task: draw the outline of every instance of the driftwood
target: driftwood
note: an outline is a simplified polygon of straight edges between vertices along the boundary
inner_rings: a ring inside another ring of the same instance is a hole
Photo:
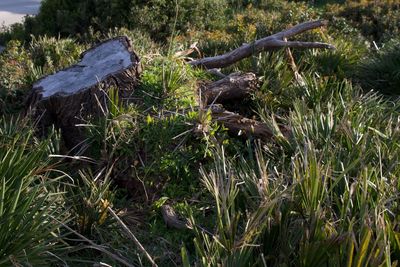
[[[249,94],[257,89],[258,85],[258,80],[255,74],[251,73],[239,74],[241,73],[234,73],[220,80],[200,86],[202,99],[202,103],[208,105],[212,103],[222,103],[238,99],[242,99],[249,95]]]
[[[115,89],[121,99],[128,97],[133,91],[137,85],[140,73],[140,65],[139,58],[133,50],[130,41],[127,37],[118,37],[101,43],[90,49],[82,54],[81,59],[77,64],[41,79],[34,84],[30,95],[27,101],[28,111],[38,122],[38,128],[42,134],[46,134],[47,128],[53,124],[60,129],[67,148],[70,149],[74,148],[84,140],[84,136],[82,127],[77,127],[78,124],[87,123],[88,118],[93,117],[104,116],[107,112],[109,100],[107,92],[111,89]]]
[[[227,67],[243,59],[260,52],[273,50],[281,48],[315,48],[334,49],[335,47],[330,44],[318,42],[310,42],[288,41],[284,40],[286,39],[302,33],[306,31],[328,25],[326,21],[319,20],[299,24],[289,29],[255,41],[249,44],[244,44],[238,48],[225,54],[212,57],[209,57],[191,61],[189,64],[195,67],[202,67],[208,69]]]
[[[213,120],[223,125],[227,128],[229,133],[235,136],[251,137],[261,139],[270,139],[274,137],[275,133],[267,124],[251,119],[243,117],[239,114],[228,111],[213,103],[221,103],[246,97],[250,93],[254,91],[257,87],[257,79],[255,75],[250,73],[241,75],[233,74],[225,77],[218,69],[229,66],[243,59],[264,51],[268,51],[282,48],[286,48],[286,53],[298,84],[303,85],[304,81],[301,76],[294,61],[293,57],[289,48],[314,48],[335,49],[334,45],[318,42],[310,42],[288,41],[287,39],[301,33],[327,25],[327,21],[319,20],[299,24],[291,28],[261,39],[257,40],[250,44],[245,44],[240,47],[222,55],[190,61],[189,64],[194,67],[202,67],[208,70],[215,75],[222,77],[219,81],[201,86],[201,106],[204,107],[210,105]],[[291,137],[291,132],[288,127],[283,126],[279,126],[279,131],[286,137]]]

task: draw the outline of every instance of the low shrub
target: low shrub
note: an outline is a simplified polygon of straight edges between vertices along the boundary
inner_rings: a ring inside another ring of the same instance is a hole
[[[396,36],[400,33],[400,4],[396,1],[346,1],[345,5],[328,5],[326,8],[327,16],[344,17],[354,27],[360,30],[360,31],[368,40],[380,43],[387,41]]]
[[[193,26],[197,29],[206,29],[222,23],[227,5],[226,1],[212,0],[203,0],[199,1],[191,0],[167,1],[163,0],[153,0],[149,1],[137,0],[70,0],[66,1],[62,0],[43,0],[40,11],[36,18],[30,23],[36,26],[27,28],[28,32],[31,31],[34,35],[45,34],[52,36],[56,36],[60,35],[66,37],[77,33],[80,34],[87,32],[88,28],[92,27],[97,31],[106,32],[108,29],[118,27],[125,27],[129,29],[134,29],[149,33],[156,40],[164,40],[168,37],[175,31],[184,32]]]

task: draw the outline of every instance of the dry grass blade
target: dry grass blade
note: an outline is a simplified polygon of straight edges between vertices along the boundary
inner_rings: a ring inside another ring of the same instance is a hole
[[[91,240],[82,235],[68,226],[64,223],[60,221],[53,217],[53,219],[59,223],[69,231],[75,234],[84,241],[89,243],[90,245],[86,247],[97,250],[107,255],[113,259],[117,261],[126,266],[131,267],[135,267],[135,265],[130,264],[127,260],[109,251],[102,246],[98,245]]]
[[[145,249],[143,246],[136,237],[130,230],[126,225],[113,210],[109,207],[108,206],[108,210],[111,214],[118,222],[126,232],[128,234],[129,238],[133,240],[135,244],[144,255],[145,255],[152,265],[154,267],[158,266],[155,262],[151,256]]]

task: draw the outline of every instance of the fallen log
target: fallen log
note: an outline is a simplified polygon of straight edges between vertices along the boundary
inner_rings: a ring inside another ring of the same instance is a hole
[[[249,44],[245,44],[225,54],[212,57],[208,57],[196,60],[190,61],[189,64],[195,67],[202,67],[208,69],[221,68],[229,66],[243,59],[251,56],[251,55],[259,53],[263,51],[268,51],[283,48],[315,48],[334,49],[335,47],[330,44],[318,42],[310,42],[288,41],[284,40],[307,31],[327,25],[327,21],[319,20],[299,24],[291,28],[272,35],[255,41]]]
[[[251,73],[234,73],[226,77],[215,82],[203,84],[200,86],[202,101],[203,104],[209,105],[213,103],[221,103],[228,102],[233,100],[242,99],[246,97],[257,89],[258,85],[258,80],[255,74]]]
[[[106,115],[108,109],[109,99],[108,94],[110,89],[117,90],[118,96],[122,99],[128,97],[133,91],[137,85],[141,70],[139,58],[133,50],[130,41],[127,37],[118,37],[101,43],[88,50],[81,55],[81,59],[77,64],[41,79],[35,83],[27,100],[28,112],[34,119],[38,121],[38,127],[41,134],[45,135],[48,127],[54,124],[57,128],[61,129],[63,139],[67,148],[72,149],[81,143],[84,139],[84,130],[76,125],[87,123],[87,119]]]

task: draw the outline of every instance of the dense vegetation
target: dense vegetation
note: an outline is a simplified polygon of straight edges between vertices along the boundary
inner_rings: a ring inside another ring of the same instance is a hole
[[[0,226],[0,266],[109,266],[151,266],[150,262],[134,240],[134,235],[159,266],[397,266],[400,259],[399,185],[400,169],[400,51],[399,47],[400,5],[395,1],[344,1],[214,0],[150,0],[44,0],[38,16],[4,30],[0,36],[7,48],[0,56]],[[108,116],[89,122],[86,127],[90,150],[87,156],[67,155],[57,128],[44,139],[36,136],[33,122],[24,117],[24,100],[32,84],[41,77],[73,64],[84,50],[98,41],[123,34],[129,36],[142,60],[144,72],[131,104],[123,106],[113,94]],[[302,40],[330,42],[336,46],[336,50],[292,50],[303,81],[298,82],[284,51],[261,53],[222,70],[226,73],[252,71],[260,78],[260,89],[248,99],[229,107],[271,125],[275,136],[269,140],[245,140],[229,135],[224,127],[211,121],[209,112],[198,109],[197,87],[200,81],[218,79],[204,70],[191,68],[178,53],[196,42],[201,55],[194,53],[192,57],[219,54],[301,22],[320,18],[329,19],[329,27],[303,34]],[[188,218],[191,229],[180,230],[166,227],[159,209],[168,202],[182,217]],[[278,124],[286,125],[293,133],[289,137],[281,133]]]

